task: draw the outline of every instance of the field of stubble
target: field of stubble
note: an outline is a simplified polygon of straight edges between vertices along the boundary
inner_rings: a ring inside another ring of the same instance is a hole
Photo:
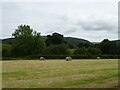
[[[2,87],[5,88],[47,88],[98,88],[96,87],[106,88],[117,87],[118,85],[118,60],[116,59],[105,59],[97,60],[92,59],[90,60],[86,60],[80,59],[82,60],[74,60],[70,61],[60,60],[46,60],[42,61],[38,60],[17,60],[5,61],[1,61],[2,63]]]

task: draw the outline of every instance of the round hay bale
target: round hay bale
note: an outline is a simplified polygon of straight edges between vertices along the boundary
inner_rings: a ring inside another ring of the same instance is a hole
[[[66,61],[71,61],[72,59],[72,57],[66,57]]]
[[[44,57],[40,57],[40,60],[45,60],[45,58]]]
[[[97,57],[97,59],[102,59],[99,57]]]

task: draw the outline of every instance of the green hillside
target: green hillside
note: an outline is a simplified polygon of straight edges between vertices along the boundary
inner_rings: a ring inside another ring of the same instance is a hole
[[[93,44],[87,40],[83,39],[76,38],[70,37],[65,37],[64,40],[69,44],[73,45],[74,46],[78,46],[79,43],[87,43],[91,45]]]
[[[64,37],[64,39],[67,43],[72,45],[76,47],[79,43],[86,43],[93,44],[87,40],[83,39],[76,38],[70,37]],[[6,38],[8,39],[3,39],[2,42],[4,44],[14,44],[15,42],[14,38]],[[46,36],[42,36],[43,40],[46,40],[47,37]]]
[[[76,47],[79,43],[87,43],[91,45],[96,44],[101,42],[91,42],[87,40],[78,38],[70,37],[64,37],[64,39],[67,43],[72,45]],[[8,38],[4,39],[0,39],[0,45],[1,43],[6,44],[14,44],[15,42],[14,38]],[[120,40],[113,40],[113,42],[117,42],[115,43],[120,44]],[[47,37],[46,36],[42,36],[43,40],[45,41]]]
[[[2,44],[11,44],[15,43],[15,42],[14,38],[5,38],[7,39],[2,39]]]

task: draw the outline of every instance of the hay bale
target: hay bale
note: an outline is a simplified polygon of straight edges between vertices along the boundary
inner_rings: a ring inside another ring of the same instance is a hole
[[[97,57],[97,59],[102,59],[99,57]]]
[[[40,60],[45,60],[45,58],[44,57],[40,57]]]
[[[66,57],[66,61],[71,61],[72,59],[72,57]]]

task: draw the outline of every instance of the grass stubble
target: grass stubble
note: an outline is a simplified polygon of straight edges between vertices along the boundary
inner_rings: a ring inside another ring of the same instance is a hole
[[[109,59],[93,60],[95,59],[87,60],[82,59],[78,60],[67,61],[63,60],[46,60],[42,61],[38,60],[20,60],[2,61],[2,87],[5,88],[111,88],[118,87],[118,60],[116,59]]]

